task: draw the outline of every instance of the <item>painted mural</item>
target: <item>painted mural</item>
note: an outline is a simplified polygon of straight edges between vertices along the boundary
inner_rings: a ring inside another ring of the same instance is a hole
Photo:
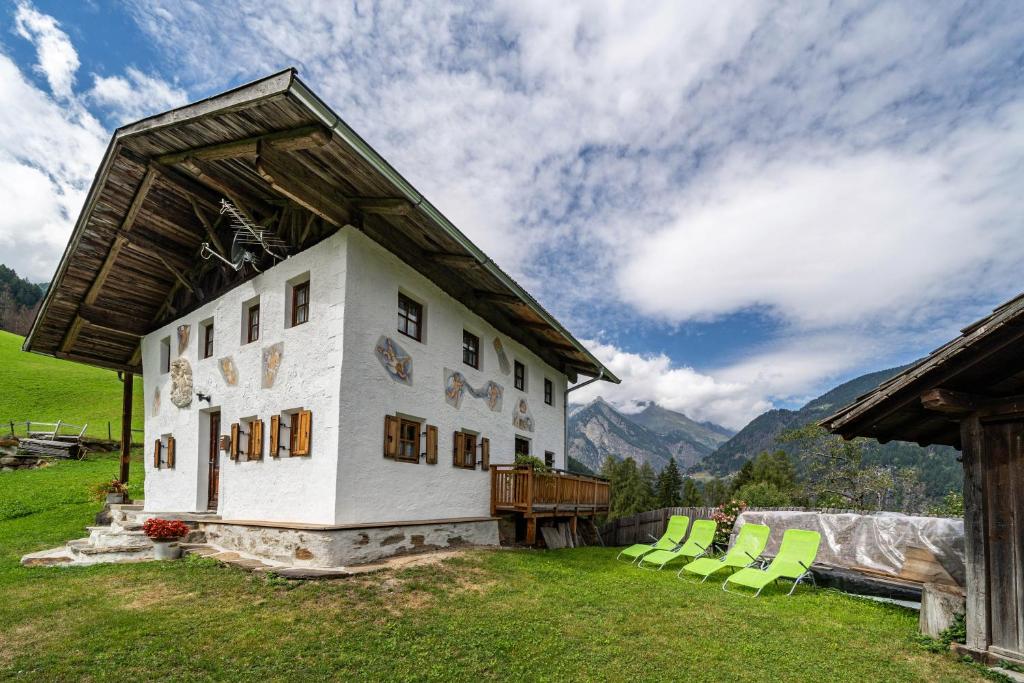
[[[178,354],[179,356],[183,354],[187,348],[190,336],[190,325],[186,324],[177,326],[178,350]]]
[[[262,356],[262,389],[271,388],[274,384],[283,359],[283,342],[279,342],[263,349]]]
[[[513,413],[513,424],[515,428],[525,431],[534,432],[534,420],[530,412],[528,404],[525,398],[520,398],[516,403],[515,409]]]
[[[172,403],[179,408],[185,408],[192,404],[193,390],[193,382],[191,365],[186,358],[178,358],[170,362],[170,371],[171,387],[170,398]]]
[[[230,356],[219,359],[218,364],[223,379],[228,386],[236,386],[239,378],[237,369],[231,356]]]
[[[495,382],[489,381],[479,388],[475,388],[470,385],[463,374],[445,367],[444,371],[445,391],[445,401],[456,408],[461,408],[463,394],[468,393],[475,398],[484,400],[490,410],[497,412],[501,412],[503,405],[503,387]]]
[[[503,375],[509,375],[511,371],[511,365],[503,347],[503,344],[500,338],[495,337],[493,341],[493,346],[497,355],[500,370]]]
[[[161,402],[161,391],[160,387],[156,387],[154,391],[153,398],[151,406],[151,413],[154,417],[158,415],[160,410]]]
[[[413,366],[412,359],[395,341],[386,336],[380,336],[375,349],[376,356],[381,364],[393,379],[411,386]]]

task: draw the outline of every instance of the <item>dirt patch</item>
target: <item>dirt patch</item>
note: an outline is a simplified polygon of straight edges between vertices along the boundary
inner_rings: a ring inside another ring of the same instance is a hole
[[[182,590],[166,583],[159,583],[149,582],[144,585],[109,589],[112,596],[115,600],[115,604],[119,604],[122,608],[132,610],[142,610],[160,606],[169,603],[195,598],[197,594]]]
[[[47,635],[52,635],[43,625],[32,622],[25,622],[14,626],[6,625],[0,630],[0,665],[6,665],[12,662],[19,650],[28,645],[32,647],[38,646],[42,638]]]

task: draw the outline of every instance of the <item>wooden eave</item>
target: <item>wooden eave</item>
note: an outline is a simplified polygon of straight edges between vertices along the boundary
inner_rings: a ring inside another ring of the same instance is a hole
[[[1014,399],[1024,393],[1024,294],[1001,305],[990,315],[964,328],[961,334],[920,361],[819,423],[825,428],[846,438],[859,436],[875,438],[880,441],[903,440],[925,445],[942,444],[960,447],[960,415],[950,396],[964,397],[962,407],[976,404],[975,409],[996,401]]]
[[[117,129],[110,142],[52,283],[24,345],[25,350],[120,370],[140,372],[138,337],[218,296],[222,290],[199,285],[200,244],[227,239],[216,223],[220,198],[228,198],[255,220],[288,222],[292,253],[308,247],[344,225],[356,227],[511,338],[575,381],[578,374],[619,382],[535,300],[470,241],[298,79],[292,68],[248,85]]]

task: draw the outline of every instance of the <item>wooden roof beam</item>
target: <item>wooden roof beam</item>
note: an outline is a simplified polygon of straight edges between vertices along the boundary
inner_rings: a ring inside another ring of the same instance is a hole
[[[280,151],[276,146],[259,143],[256,164],[256,169],[259,174],[274,190],[335,226],[341,227],[353,221],[351,212],[336,189],[293,157]]]
[[[64,351],[58,351],[54,353],[54,357],[65,360],[73,361],[119,371],[128,372],[135,374],[141,374],[141,367],[117,362],[87,354],[63,352]]]
[[[469,268],[479,265],[479,261],[473,256],[469,254],[455,253],[434,252],[427,255],[431,260],[438,264],[458,268]]]
[[[411,214],[415,207],[409,200],[402,198],[396,198],[382,197],[378,198],[368,197],[351,197],[347,199],[355,208],[364,213],[383,215],[390,215],[405,216]]]
[[[133,316],[129,316],[113,312],[95,305],[81,305],[79,311],[78,316],[91,326],[118,333],[137,337],[141,337],[148,333],[148,327],[145,322]]]
[[[240,189],[234,187],[228,182],[213,174],[201,163],[193,159],[187,159],[181,163],[181,167],[187,170],[194,179],[230,201],[247,218],[254,223],[259,223],[253,213],[254,209],[267,216],[276,214],[276,209],[268,205],[261,200]]]
[[[511,294],[487,291],[488,290],[474,290],[474,296],[483,301],[508,305],[515,305],[526,306],[529,305],[517,296]]]
[[[212,161],[257,155],[259,144],[264,143],[272,144],[279,151],[286,152],[322,146],[330,142],[332,135],[331,130],[321,125],[317,124],[222,143],[197,147],[159,156],[156,160],[161,164],[172,165],[179,164],[191,158],[203,161]]]
[[[924,408],[928,410],[953,415],[967,415],[977,410],[989,400],[985,397],[941,388],[934,388],[921,393],[921,402]]]

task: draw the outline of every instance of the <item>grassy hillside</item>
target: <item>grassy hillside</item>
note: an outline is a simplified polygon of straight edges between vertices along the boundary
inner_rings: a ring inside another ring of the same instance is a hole
[[[555,551],[467,551],[445,561],[341,580],[297,584],[277,577],[251,574],[206,559],[68,568],[20,567],[19,556],[81,535],[100,504],[88,500],[88,485],[109,477],[117,468],[116,458],[98,455],[85,462],[63,462],[44,470],[0,472],[0,671],[0,680],[55,681],[250,680],[497,681],[714,680],[741,681],[982,681],[982,676],[947,653],[935,654],[917,644],[917,613],[825,590],[799,589],[793,597],[785,597],[786,587],[771,587],[758,599],[721,592],[718,581],[677,580],[674,571],[643,571],[614,560],[617,549],[594,547]],[[141,492],[141,461],[133,465],[132,493]]]
[[[108,420],[116,440],[120,432],[122,387],[115,372],[21,351],[23,337],[0,331],[0,431],[11,420],[22,423],[26,420],[49,422],[60,420],[78,425],[89,423],[88,435],[106,439]],[[141,378],[137,378],[134,393],[133,423],[137,429],[143,426],[143,398]]]

